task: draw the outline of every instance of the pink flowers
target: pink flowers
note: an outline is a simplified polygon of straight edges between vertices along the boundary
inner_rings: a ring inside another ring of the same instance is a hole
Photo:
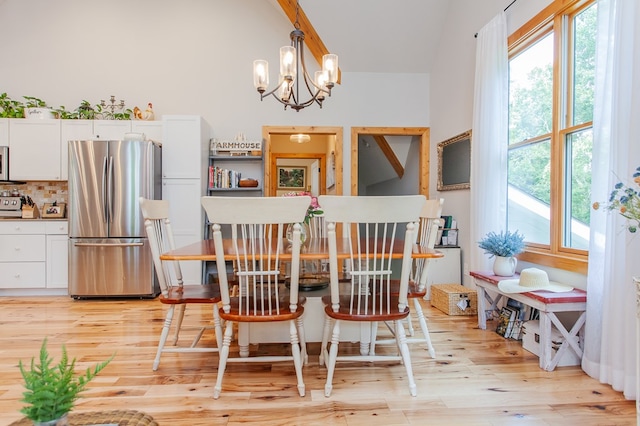
[[[307,210],[305,218],[304,223],[308,224],[312,216],[322,215],[323,213],[319,204],[317,197],[311,195],[311,193],[307,191],[302,191],[298,192],[293,191],[282,194],[282,196],[288,197],[295,196],[311,196],[311,202]]]

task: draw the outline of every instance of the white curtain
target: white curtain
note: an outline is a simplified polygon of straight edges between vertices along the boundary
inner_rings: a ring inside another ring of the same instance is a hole
[[[640,56],[640,5],[638,0],[599,0],[598,5],[598,24],[594,121],[594,140],[592,170],[592,201],[606,202],[616,182],[634,185],[631,177],[636,167],[640,165]],[[591,235],[587,289],[587,318],[585,330],[585,348],[582,364],[583,371],[601,382],[611,384],[614,389],[623,392],[627,399],[636,398],[636,300],[632,276],[640,276],[640,234],[632,234],[626,231],[626,221],[618,214],[600,209],[591,214]]]
[[[477,39],[471,152],[470,203],[471,218],[470,229],[471,241],[470,270],[492,270],[491,263],[488,258],[476,244],[487,232],[506,230],[507,174],[508,83],[508,55],[506,15],[502,11],[479,31]]]

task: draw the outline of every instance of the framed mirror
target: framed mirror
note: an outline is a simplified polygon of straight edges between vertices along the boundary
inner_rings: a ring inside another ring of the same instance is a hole
[[[471,130],[439,143],[437,148],[438,158],[438,175],[437,190],[440,191],[466,189],[470,189],[470,172],[471,150]]]

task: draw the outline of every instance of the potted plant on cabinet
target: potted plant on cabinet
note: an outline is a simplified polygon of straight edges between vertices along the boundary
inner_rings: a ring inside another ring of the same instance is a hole
[[[55,111],[47,106],[46,102],[38,98],[29,96],[22,96],[26,99],[26,103],[24,109],[24,117],[32,119],[53,119],[57,118]]]
[[[494,232],[490,232],[478,243],[479,247],[492,257],[495,257],[493,268],[494,274],[500,276],[513,276],[517,264],[517,260],[514,256],[524,251],[525,244],[523,235],[516,230],[515,232],[506,231],[502,231],[498,234]]]
[[[65,346],[63,345],[61,359],[57,365],[52,365],[53,360],[46,349],[47,339],[45,338],[40,349],[39,364],[32,358],[29,370],[19,361],[19,367],[25,382],[25,390],[22,401],[29,404],[20,410],[26,417],[33,421],[34,425],[49,426],[60,426],[68,424],[67,415],[72,409],[81,392],[85,390],[86,385],[112,360],[115,354],[105,361],[96,365],[92,371],[89,367],[83,375],[75,376],[75,370],[76,358],[70,361]]]

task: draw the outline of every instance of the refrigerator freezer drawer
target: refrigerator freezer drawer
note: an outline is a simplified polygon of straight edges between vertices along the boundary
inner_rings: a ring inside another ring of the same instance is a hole
[[[147,239],[69,239],[69,295],[75,298],[94,297],[156,297],[159,293],[158,287],[153,268],[150,247]]]

